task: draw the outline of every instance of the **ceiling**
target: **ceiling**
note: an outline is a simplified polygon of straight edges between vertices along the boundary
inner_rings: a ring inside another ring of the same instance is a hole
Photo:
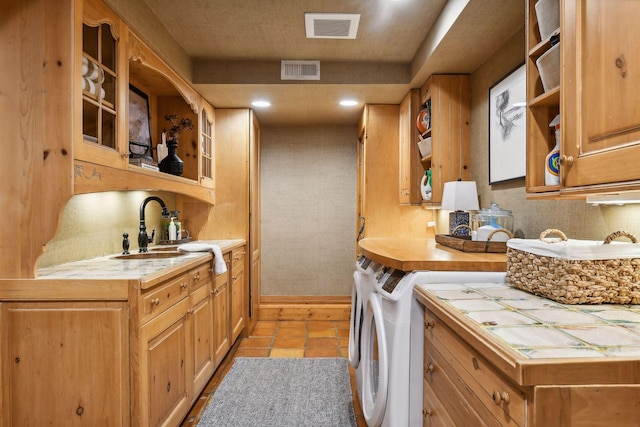
[[[265,99],[273,104],[268,108],[253,107],[262,126],[284,126],[346,124],[356,124],[365,103],[399,103],[410,88],[419,87],[434,73],[471,73],[524,25],[525,0],[519,0],[261,0],[183,0],[177,3],[173,0],[143,0],[191,59],[192,80],[197,90],[216,108],[251,107],[252,100]],[[356,39],[310,39],[305,36],[305,12],[361,14]],[[280,80],[280,60],[320,60],[320,81]],[[342,107],[337,103],[344,98],[358,100],[356,107]]]

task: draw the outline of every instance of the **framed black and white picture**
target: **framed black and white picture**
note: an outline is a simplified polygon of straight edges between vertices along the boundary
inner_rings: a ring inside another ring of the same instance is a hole
[[[129,89],[129,156],[132,158],[140,158],[153,159],[152,151],[151,134],[149,107],[149,99],[146,94],[134,86],[130,84]]]
[[[524,177],[526,173],[526,76],[525,65],[521,65],[494,84],[489,90],[489,184],[495,184],[501,182]]]

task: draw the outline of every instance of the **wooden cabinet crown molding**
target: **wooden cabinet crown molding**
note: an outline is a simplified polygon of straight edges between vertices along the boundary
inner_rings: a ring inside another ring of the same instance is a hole
[[[200,97],[185,80],[181,78],[178,74],[161,59],[143,42],[134,34],[130,33],[129,42],[129,60],[140,64],[158,73],[167,79],[171,83],[184,99],[194,113],[198,114],[200,109]]]

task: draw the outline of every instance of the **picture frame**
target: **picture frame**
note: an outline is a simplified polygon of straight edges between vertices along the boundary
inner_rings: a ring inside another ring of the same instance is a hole
[[[524,177],[526,173],[526,67],[522,64],[497,81],[489,90],[489,185]]]
[[[129,154],[130,158],[138,158],[153,159],[152,152],[151,126],[149,108],[149,98],[147,94],[130,84],[129,89]]]

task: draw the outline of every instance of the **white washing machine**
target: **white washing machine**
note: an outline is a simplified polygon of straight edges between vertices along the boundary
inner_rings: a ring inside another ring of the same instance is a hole
[[[363,379],[361,402],[364,416],[368,426],[373,427],[383,426],[390,427],[417,427],[423,425],[422,411],[423,403],[423,341],[424,327],[423,308],[414,297],[413,290],[415,284],[442,283],[503,282],[506,273],[473,272],[433,272],[429,271],[408,273],[385,267],[374,282],[375,291],[370,294],[366,307],[362,333],[362,351],[361,360]]]
[[[356,268],[353,277],[350,323],[348,357],[349,363],[355,368],[355,373],[358,396],[362,396],[363,376],[363,365],[361,364],[362,350],[362,328],[366,303],[371,293],[374,292],[375,272],[378,269],[382,266],[361,255],[356,262]]]

